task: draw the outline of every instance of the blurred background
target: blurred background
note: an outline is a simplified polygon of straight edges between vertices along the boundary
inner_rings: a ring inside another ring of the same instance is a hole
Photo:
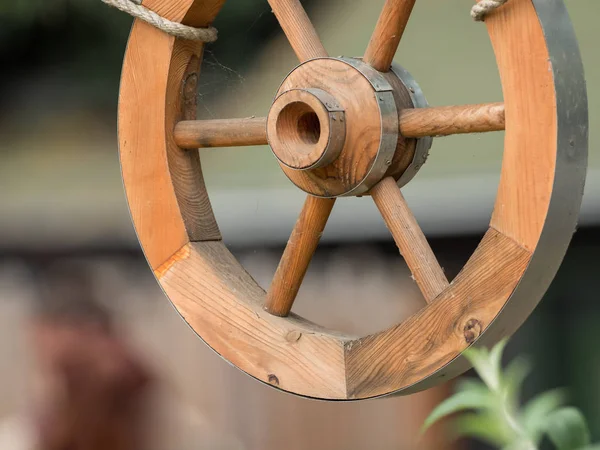
[[[121,181],[117,149],[116,118],[120,69],[132,18],[95,0],[1,0],[0,7],[0,249],[0,419],[9,418],[25,405],[30,390],[31,354],[24,332],[38,283],[36,267],[60,259],[72,259],[92,270],[95,288],[106,307],[113,311],[122,329],[165,382],[159,438],[155,443],[161,449],[306,449],[486,448],[475,442],[448,443],[440,429],[416,444],[417,431],[428,412],[452,390],[448,385],[415,396],[348,404],[316,402],[283,394],[254,381],[220,359],[190,331],[160,291],[143,257],[131,225]],[[600,4],[597,0],[565,0],[583,53],[590,104],[590,162],[580,226],[562,267],[544,301],[510,342],[507,357],[523,353],[534,362],[534,372],[526,383],[525,398],[551,387],[568,386],[572,402],[586,413],[596,441],[600,437],[600,354],[595,345],[600,339],[599,267],[600,245],[600,142],[594,131],[600,126],[600,56],[598,52]],[[421,296],[370,198],[349,198],[338,201],[294,307],[298,313],[321,324],[354,333],[374,332],[404,319],[421,306]],[[477,245],[489,221],[500,173],[503,132],[435,139],[428,163],[403,191],[449,278],[455,276]],[[305,196],[287,180],[267,147],[246,148],[201,150],[201,157],[211,201],[226,243],[261,285],[267,288]],[[228,0],[218,19],[219,40],[207,48],[199,90],[199,118],[264,116],[281,81],[297,62],[265,0]],[[419,0],[395,60],[416,77],[432,106],[502,101],[502,92],[491,46],[484,25],[473,22],[469,15],[471,0]],[[359,56],[364,51],[384,0],[305,0],[304,5],[331,55]]]

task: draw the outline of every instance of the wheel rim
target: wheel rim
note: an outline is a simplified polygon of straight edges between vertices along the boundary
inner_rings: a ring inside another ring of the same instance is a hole
[[[587,103],[581,60],[565,7],[560,0],[513,0],[486,19],[501,75],[506,109],[506,135],[502,174],[495,210],[488,232],[457,278],[425,308],[401,324],[362,339],[326,330],[297,316],[277,317],[262,310],[266,294],[249,276],[222,243],[203,182],[197,152],[183,152],[173,141],[173,128],[180,119],[194,119],[195,86],[200,66],[201,46],[173,39],[144,23],[135,22],[124,61],[119,113],[120,154],[125,188],[135,228],[146,257],[164,291],[186,321],[210,347],[234,365],[264,383],[303,396],[327,399],[351,400],[417,392],[464,372],[469,367],[459,354],[471,344],[490,345],[515,331],[538,303],[558,269],[576,225],[587,164]],[[146,0],[143,4],[173,20],[201,27],[211,23],[224,1],[184,1],[171,8],[167,0]]]

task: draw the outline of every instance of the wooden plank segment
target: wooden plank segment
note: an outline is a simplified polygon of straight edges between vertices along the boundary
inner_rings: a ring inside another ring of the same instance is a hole
[[[154,269],[160,266],[189,240],[173,189],[165,151],[165,118],[166,114],[164,101],[157,101],[158,89],[163,88],[162,99],[166,90],[168,71],[163,68],[170,65],[172,43],[170,38],[155,28],[140,21],[135,21],[124,62],[119,105],[119,126],[120,158],[125,189],[132,218],[138,237],[150,266]],[[152,57],[148,57],[147,42],[153,42]],[[144,81],[151,78],[154,82],[151,86]],[[138,108],[145,104],[148,108]]]
[[[200,154],[196,151],[185,151],[177,145],[173,132],[176,124],[182,119],[188,120],[196,118],[196,99],[201,59],[197,54],[199,47],[197,43],[177,40],[174,46],[166,100],[167,107],[165,120],[166,132],[166,148],[168,163],[174,190],[180,211],[189,237],[191,241],[214,240],[222,239],[214,216],[204,181],[200,160]]]
[[[275,387],[309,396],[341,399],[346,398],[343,349],[343,343],[349,339],[328,332],[317,326],[294,315],[284,319],[268,314],[262,309],[265,293],[230,253],[222,242],[189,243],[184,251],[179,251],[177,260],[169,262],[170,266],[156,272],[166,293],[183,317],[194,329],[202,332],[202,339],[218,353],[244,371]]]
[[[175,145],[172,132],[176,122],[192,114],[190,104],[185,102],[183,96],[190,94],[197,72],[202,45],[178,40],[137,19],[134,23],[124,60],[119,109],[119,136],[122,173],[131,215],[141,244],[151,267],[155,270],[191,239],[219,239],[220,237],[203,184],[199,161],[192,153],[186,155]],[[197,11],[192,19],[183,13],[192,6],[194,0],[145,0],[144,5],[172,20],[192,20],[194,26],[204,26],[211,22],[222,5],[224,0],[212,0],[204,2],[202,14]],[[187,82],[187,92],[181,84],[185,74]]]
[[[200,1],[196,0],[143,0],[142,4],[148,8],[169,20],[176,22],[181,22],[187,25],[199,27],[209,26],[212,23],[224,4],[226,0],[204,0]]]
[[[409,387],[444,367],[460,355],[492,322],[516,286],[532,255],[512,240],[491,228],[469,261],[451,285],[435,301],[407,321],[386,331],[350,342],[346,344],[347,385],[349,398],[366,398],[385,394],[391,391]]]
[[[536,247],[544,225],[552,191],[556,164],[557,127],[556,100],[552,67],[541,26],[531,26],[538,20],[532,1],[522,1],[510,1],[486,21],[496,56],[503,88],[506,113],[506,136],[501,179],[492,219],[491,225],[530,250]]]

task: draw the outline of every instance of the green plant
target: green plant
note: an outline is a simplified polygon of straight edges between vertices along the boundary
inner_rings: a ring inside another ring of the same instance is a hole
[[[503,371],[501,361],[506,344],[506,339],[490,350],[483,348],[470,348],[463,354],[471,363],[481,380],[467,379],[458,383],[456,393],[438,406],[430,415],[423,425],[422,432],[444,417],[459,412],[464,413],[452,421],[452,430],[454,437],[471,437],[479,439],[504,450],[537,450],[544,436],[548,438],[558,450],[600,450],[600,444],[594,445],[590,444],[590,435],[585,418],[578,409],[564,406],[567,398],[564,389],[556,389],[540,394],[522,407],[519,400],[522,384],[530,370],[530,364],[524,358],[518,358],[513,361]]]

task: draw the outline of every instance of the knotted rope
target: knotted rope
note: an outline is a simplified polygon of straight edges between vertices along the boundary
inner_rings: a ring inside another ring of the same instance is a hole
[[[509,0],[482,0],[471,8],[471,17],[476,21],[484,21],[486,15],[496,9],[505,4]]]
[[[142,0],[101,0],[106,4],[116,8],[150,24],[164,32],[170,35],[185,39],[206,42],[214,42],[217,38],[217,31],[214,27],[200,28],[196,28],[168,20],[140,4]]]

